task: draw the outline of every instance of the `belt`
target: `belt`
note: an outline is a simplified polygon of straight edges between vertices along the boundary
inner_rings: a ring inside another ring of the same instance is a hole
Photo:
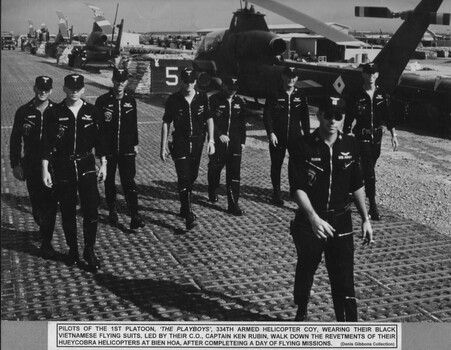
[[[337,217],[347,213],[350,211],[351,204],[349,204],[344,207],[339,209],[323,210],[316,210],[315,208],[315,212],[324,220]],[[296,220],[307,221],[307,219],[305,215],[300,211],[298,211],[296,215],[295,221]]]
[[[377,132],[382,130],[383,127],[381,125],[380,127],[374,128],[367,128],[369,129],[362,128],[361,133],[363,135],[371,135]]]
[[[350,209],[350,204],[349,204],[343,208],[339,209],[321,210],[315,210],[317,214],[321,217],[326,216],[326,217],[343,215],[343,214],[347,213]]]
[[[71,160],[77,160],[85,158],[93,154],[90,152],[84,152],[86,153],[81,153],[69,155],[68,158]]]

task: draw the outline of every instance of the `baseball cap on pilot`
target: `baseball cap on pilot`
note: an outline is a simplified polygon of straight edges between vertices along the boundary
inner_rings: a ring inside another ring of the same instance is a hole
[[[38,76],[35,80],[35,87],[42,91],[47,91],[51,89],[52,89],[52,85],[53,81],[52,78],[51,78],[47,76]]]
[[[120,82],[124,82],[124,81],[128,80],[129,75],[128,74],[128,70],[124,68],[114,68],[113,73],[113,80]]]
[[[362,66],[362,73],[373,74],[379,72],[379,68],[377,64],[375,63],[367,63]]]
[[[78,90],[82,89],[85,85],[84,84],[84,76],[79,74],[69,74],[71,75],[67,75],[64,79],[64,86],[72,90]]]
[[[194,83],[196,80],[196,76],[194,70],[191,68],[184,68],[181,72],[180,76],[183,82],[186,83]]]
[[[238,80],[229,76],[226,77],[222,79],[222,86],[226,86],[233,90],[238,90]]]
[[[298,74],[297,70],[293,67],[286,66],[283,71],[283,75],[289,77],[289,78],[293,78],[298,76]]]

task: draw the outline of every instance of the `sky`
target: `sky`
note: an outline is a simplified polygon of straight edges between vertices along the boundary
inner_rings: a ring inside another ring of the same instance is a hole
[[[32,21],[36,30],[44,22],[50,32],[56,34],[58,30],[57,10],[62,11],[68,20],[69,26],[74,25],[74,34],[91,32],[93,20],[92,11],[87,7],[86,3],[94,4],[102,10],[108,20],[113,23],[117,4],[119,4],[117,23],[123,18],[125,31],[134,32],[179,31],[183,32],[209,28],[228,27],[230,23],[232,12],[240,7],[240,0],[85,0],[1,0],[1,31],[12,31],[16,34],[26,34],[28,30],[28,20]],[[354,18],[354,6],[387,6],[393,11],[413,9],[421,0],[278,0],[281,2],[325,22],[335,22],[350,26],[353,29],[392,32],[403,22],[397,19],[378,19]],[[288,20],[256,6],[256,10],[266,14],[267,24],[280,24],[293,23]],[[444,0],[439,11],[451,13],[451,0]],[[431,29],[444,33],[451,31],[449,26],[431,26]]]

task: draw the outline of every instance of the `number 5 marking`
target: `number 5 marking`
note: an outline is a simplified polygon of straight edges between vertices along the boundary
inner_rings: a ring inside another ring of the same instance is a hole
[[[166,67],[166,84],[169,86],[174,86],[178,85],[178,68],[176,67]],[[175,74],[170,72],[172,72],[175,71]]]

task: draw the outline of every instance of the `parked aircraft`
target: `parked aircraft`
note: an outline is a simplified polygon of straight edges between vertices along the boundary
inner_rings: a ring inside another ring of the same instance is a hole
[[[120,52],[120,45],[122,34],[124,21],[122,19],[120,24],[116,26],[118,29],[118,33],[115,41],[114,35],[115,33],[115,21],[113,26],[105,17],[100,8],[94,5],[86,4],[94,13],[94,20],[95,20],[91,34],[88,36],[86,45],[81,49],[85,51],[88,63],[93,61],[102,62],[106,62],[116,57]],[[117,12],[118,6],[115,13],[117,17]]]
[[[58,27],[58,33],[56,37],[55,41],[59,43],[67,42],[67,44],[70,40],[71,35],[70,35],[69,31],[68,22],[66,16],[60,11],[56,11],[59,20]]]

